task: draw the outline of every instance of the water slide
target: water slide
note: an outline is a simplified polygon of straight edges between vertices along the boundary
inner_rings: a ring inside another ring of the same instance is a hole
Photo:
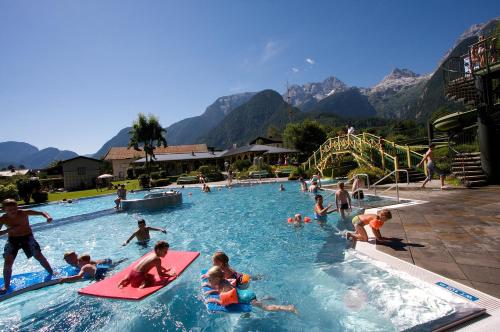
[[[433,123],[433,125],[437,130],[445,132],[450,131],[454,131],[459,130],[465,127],[472,125],[477,122],[477,109],[463,112],[458,112],[446,115],[437,119]]]

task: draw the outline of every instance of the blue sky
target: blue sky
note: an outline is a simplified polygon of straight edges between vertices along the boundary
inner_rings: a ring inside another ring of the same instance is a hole
[[[378,83],[393,67],[406,67],[418,73],[431,72],[459,35],[473,24],[488,21],[500,12],[500,1],[474,1],[474,11],[469,1],[384,1],[380,0],[312,1],[231,0],[203,1],[124,0],[48,1],[0,0],[0,141],[24,141],[42,148],[52,146],[85,154],[96,152],[102,144],[124,127],[131,125],[138,112],[155,113],[164,127],[184,118],[201,114],[217,97],[245,91],[256,91],[271,88],[283,93],[287,81],[298,84],[322,80],[332,74],[350,85],[367,87]]]

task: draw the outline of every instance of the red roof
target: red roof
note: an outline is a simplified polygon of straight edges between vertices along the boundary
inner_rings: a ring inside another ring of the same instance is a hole
[[[133,148],[121,147],[112,147],[105,156],[104,160],[118,160],[133,159],[137,159],[145,157],[144,151],[137,151]],[[192,145],[183,145],[171,146],[155,148],[154,153],[157,154],[186,153],[197,152],[208,152],[207,144],[194,144]]]

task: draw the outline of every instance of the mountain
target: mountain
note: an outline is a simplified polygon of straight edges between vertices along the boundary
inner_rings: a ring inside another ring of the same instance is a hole
[[[289,121],[289,105],[285,102],[280,94],[272,90],[265,90],[256,94],[246,103],[236,108],[230,113],[204,137],[200,137],[201,142],[205,142],[210,146],[221,148],[226,148],[235,143],[239,145],[246,144],[257,136],[265,136],[268,128],[272,126],[282,130]],[[300,110],[294,107],[290,107],[292,118],[301,113]]]
[[[105,156],[108,151],[111,147],[121,147],[128,146],[128,145],[130,138],[129,131],[133,128],[131,127],[128,127],[121,129],[118,133],[105,143],[104,144],[93,156],[95,158],[99,159]]]
[[[408,118],[410,111],[417,107],[425,86],[433,74],[423,75],[419,75],[408,69],[403,69],[395,68],[376,85],[368,89],[364,89],[363,92],[367,96],[370,103],[376,110],[378,116],[386,118]]]
[[[186,144],[203,143],[200,137],[207,134],[213,128],[222,121],[222,119],[237,107],[247,102],[256,93],[249,92],[220,97],[206,109],[202,115],[184,119],[173,124],[166,128],[167,134],[167,143],[170,145],[179,145]],[[104,144],[94,155],[95,158],[103,158],[111,147],[127,146],[130,138],[129,132],[132,127],[128,127],[121,130],[113,137]]]
[[[37,169],[45,167],[55,160],[64,160],[79,156],[74,151],[62,151],[52,147],[40,150],[36,147],[28,143],[9,141],[0,143],[0,167],[4,168],[10,165],[18,166],[23,165],[28,168],[33,169]]]
[[[256,94],[252,92],[246,92],[227,96],[220,97],[216,101],[206,108],[205,112],[202,115],[185,119],[170,125],[167,129],[167,142],[171,145],[175,145],[199,143],[199,137],[206,135],[209,131],[221,122],[223,118],[236,108],[245,103]]]
[[[5,142],[0,142],[0,167],[4,168],[10,165],[20,165],[19,161],[23,158],[34,153],[38,152],[38,148],[28,143],[11,141]]]
[[[289,96],[290,98],[290,104],[298,108],[303,111],[307,111],[311,109],[320,101],[325,98],[348,89],[348,86],[336,77],[330,76],[322,82],[308,83],[301,86],[297,85],[293,85],[289,87],[288,92],[283,93],[283,97],[286,101]]]
[[[367,96],[363,95],[358,88],[349,88],[341,92],[335,93],[319,101],[310,111],[328,113],[333,113],[344,118],[359,118],[372,117],[376,115],[376,110],[370,103]]]

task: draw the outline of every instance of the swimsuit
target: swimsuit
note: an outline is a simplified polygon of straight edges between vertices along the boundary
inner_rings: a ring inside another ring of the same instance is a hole
[[[349,209],[349,204],[347,203],[342,203],[340,208],[341,210],[345,210]]]
[[[128,277],[129,278],[131,287],[137,288],[141,286],[141,284],[145,281],[146,277],[146,273],[137,271],[135,270],[131,270]]]
[[[327,221],[327,215],[325,214],[326,215],[321,215],[316,212],[315,213],[315,219],[319,221]]]
[[[353,223],[354,227],[359,226],[363,227],[364,225],[363,221],[358,217],[360,216],[354,216],[352,220],[352,225]]]
[[[22,249],[28,259],[34,256],[41,254],[41,250],[39,245],[31,233],[30,235],[18,236],[9,236],[4,248],[4,255],[3,253],[4,258],[11,256],[16,257],[19,250]]]

